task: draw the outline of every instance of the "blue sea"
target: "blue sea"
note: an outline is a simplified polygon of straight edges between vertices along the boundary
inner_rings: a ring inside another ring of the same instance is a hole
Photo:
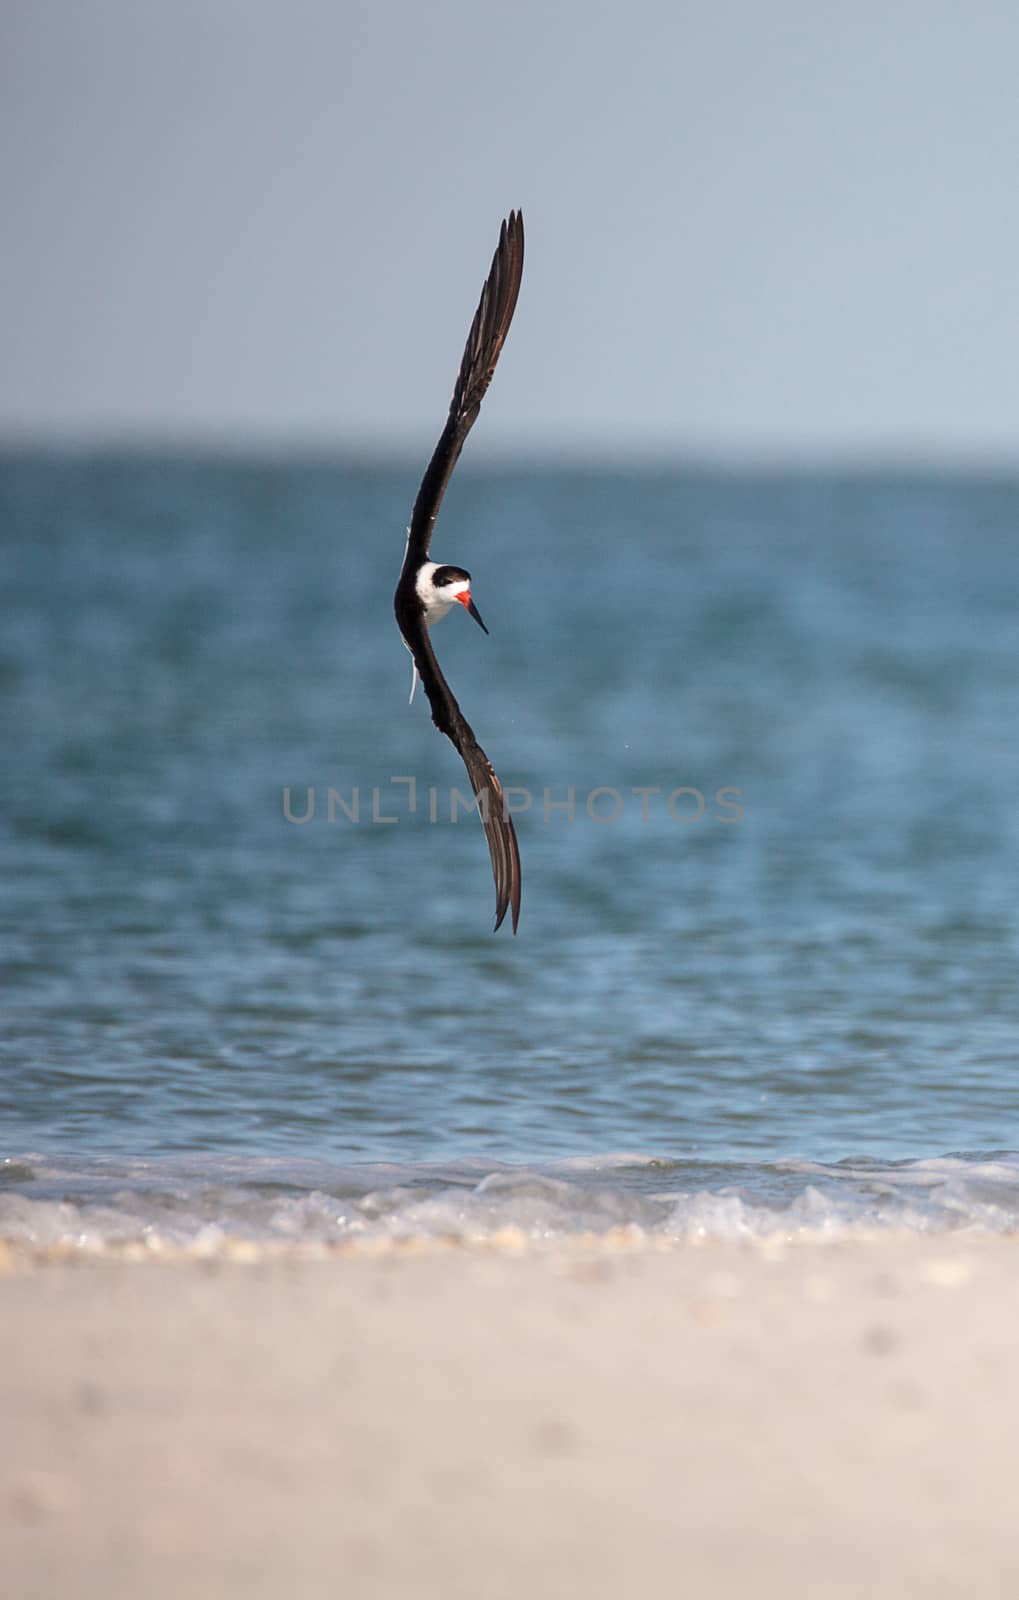
[[[495,889],[461,761],[431,724],[391,611],[420,462],[9,453],[0,459],[2,812],[0,827],[0,1237],[40,1245],[447,1236],[481,1239],[510,1226],[537,1240],[624,1226],[676,1238],[1014,1227],[1019,1223],[1019,740],[1019,477],[858,470],[841,472],[462,463],[443,507],[433,554],[468,567],[489,638],[458,612],[435,631],[436,649],[462,707],[516,805],[524,881],[520,933],[492,932]]]

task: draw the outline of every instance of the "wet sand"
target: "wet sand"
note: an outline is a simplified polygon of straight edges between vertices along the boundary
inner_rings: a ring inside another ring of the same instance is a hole
[[[944,1236],[819,1244],[558,1250],[518,1255],[492,1250],[144,1263],[0,1259],[0,1532],[5,1592],[18,1600],[316,1596],[484,1600],[536,1596],[841,1597],[1019,1595],[1019,1240]]]

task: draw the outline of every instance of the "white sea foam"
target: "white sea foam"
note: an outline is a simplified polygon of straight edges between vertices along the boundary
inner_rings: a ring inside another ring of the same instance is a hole
[[[236,1241],[283,1245],[440,1239],[482,1244],[510,1231],[533,1244],[624,1229],[650,1240],[673,1241],[841,1238],[897,1229],[931,1233],[968,1229],[1001,1233],[1019,1229],[1019,1155],[997,1152],[992,1156],[945,1156],[888,1165],[861,1159],[831,1165],[795,1159],[763,1164],[706,1164],[625,1153],[524,1166],[477,1160],[443,1164],[338,1166],[264,1158],[214,1157],[74,1162],[31,1155],[0,1164],[0,1240],[30,1249],[99,1253],[131,1246],[155,1253],[176,1248],[210,1255]]]

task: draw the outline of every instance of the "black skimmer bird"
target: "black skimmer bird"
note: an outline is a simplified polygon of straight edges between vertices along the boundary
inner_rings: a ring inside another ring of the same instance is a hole
[[[489,385],[515,310],[522,274],[524,247],[523,222],[519,212],[511,212],[501,229],[498,247],[468,336],[445,425],[420,486],[413,510],[404,561],[394,599],[395,613],[402,638],[413,657],[411,700],[419,677],[429,701],[434,725],[450,739],[464,761],[487,836],[496,889],[496,930],[510,908],[514,934],[518,924],[521,890],[521,872],[518,845],[512,821],[505,808],[502,786],[441,672],[430,640],[430,628],[459,602],[483,629],[488,632],[472,600],[470,575],[465,569],[429,560],[430,542],[444,492]]]

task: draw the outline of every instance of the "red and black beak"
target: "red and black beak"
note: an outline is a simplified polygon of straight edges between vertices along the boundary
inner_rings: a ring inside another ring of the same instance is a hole
[[[487,635],[489,632],[471,598],[469,590],[455,596]]]

